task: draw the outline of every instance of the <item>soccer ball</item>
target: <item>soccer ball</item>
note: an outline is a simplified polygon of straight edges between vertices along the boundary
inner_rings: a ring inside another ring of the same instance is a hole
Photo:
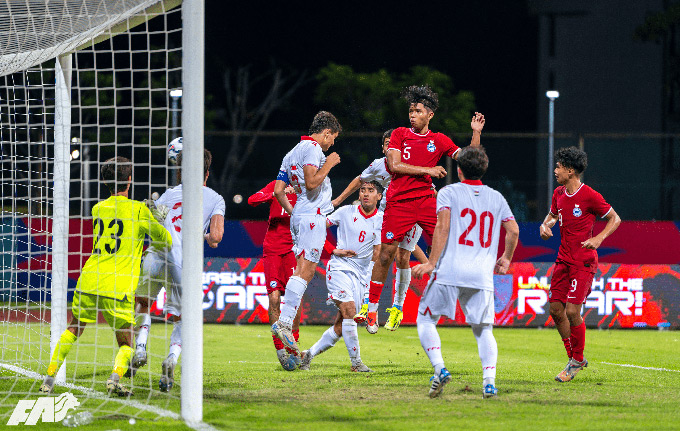
[[[167,145],[167,149],[168,159],[173,165],[177,163],[177,158],[178,154],[182,151],[183,147],[183,141],[182,137],[178,137],[173,140]]]

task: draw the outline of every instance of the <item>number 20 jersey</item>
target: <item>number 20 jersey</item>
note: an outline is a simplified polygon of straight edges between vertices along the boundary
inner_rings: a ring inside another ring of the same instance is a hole
[[[435,269],[436,281],[442,284],[493,291],[493,271],[497,257],[501,223],[515,219],[505,199],[500,193],[478,181],[466,181],[450,185],[441,189],[437,197],[437,213],[448,208],[451,213],[451,220],[448,241]]]

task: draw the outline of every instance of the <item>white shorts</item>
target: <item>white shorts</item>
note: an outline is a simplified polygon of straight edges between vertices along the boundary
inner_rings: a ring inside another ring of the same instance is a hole
[[[324,215],[316,214],[314,215],[305,215],[299,216],[293,215],[291,218],[290,227],[293,244],[293,252],[297,258],[301,253],[305,259],[314,263],[318,263],[320,259],[326,239],[326,218]]]
[[[455,317],[456,303],[459,301],[468,324],[493,324],[495,319],[494,300],[494,296],[493,291],[440,284],[435,281],[428,284],[420,300],[418,311],[421,314],[430,314],[434,316],[445,315],[452,319]]]
[[[397,247],[404,249],[408,251],[413,252],[422,234],[423,230],[418,224],[415,224],[412,229],[407,232],[402,240]]]
[[[164,257],[152,252],[148,252],[144,257],[142,267],[139,283],[135,293],[136,296],[145,297],[152,301],[156,299],[162,287],[166,287],[166,300],[164,304],[164,312],[177,316],[181,316],[181,269],[175,265],[166,261]]]
[[[354,302],[358,313],[361,307],[366,289],[366,285],[363,281],[361,276],[351,271],[335,270],[327,271],[326,277],[328,296],[327,304],[332,305],[336,305],[334,301],[345,302]]]

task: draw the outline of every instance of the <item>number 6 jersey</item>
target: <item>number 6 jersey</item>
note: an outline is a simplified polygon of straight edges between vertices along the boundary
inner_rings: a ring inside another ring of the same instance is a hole
[[[131,300],[137,285],[140,271],[140,263],[145,235],[149,235],[157,247],[172,247],[172,239],[168,231],[154,219],[149,210],[143,203],[120,196],[113,196],[95,205],[92,210],[93,222],[93,251],[83,267],[76,289],[81,292],[117,299],[123,299],[127,296]]]
[[[437,197],[437,213],[448,208],[451,213],[451,220],[448,240],[435,269],[436,281],[443,284],[494,291],[493,272],[497,257],[501,223],[515,219],[505,199],[500,193],[476,180],[466,180],[460,183],[449,185],[441,189]]]
[[[382,222],[382,215],[377,208],[370,214],[364,214],[359,205],[345,205],[326,217],[329,224],[338,226],[337,233],[337,249],[353,250],[358,255],[351,257],[340,257],[333,255],[328,265],[328,270],[346,270],[354,272],[362,278],[371,260],[374,245],[379,245]]]

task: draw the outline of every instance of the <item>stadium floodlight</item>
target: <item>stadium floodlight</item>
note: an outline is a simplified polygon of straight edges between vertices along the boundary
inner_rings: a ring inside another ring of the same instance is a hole
[[[546,96],[549,100],[549,115],[548,158],[547,173],[548,177],[547,184],[547,204],[549,210],[550,208],[552,199],[554,183],[553,185],[554,173],[553,174],[554,145],[554,103],[557,98],[559,98],[559,92],[555,90],[550,90],[546,92]]]
[[[100,370],[112,368],[115,354],[110,341],[115,337],[108,325],[87,324],[86,338],[78,340],[56,375],[56,386],[67,384],[84,408],[98,417],[119,414],[140,418],[167,417],[179,419],[180,415],[192,422],[202,421],[202,293],[203,237],[201,230],[203,143],[203,81],[196,78],[203,75],[203,0],[71,0],[66,8],[63,1],[0,0],[0,16],[11,16],[13,20],[0,20],[0,147],[0,185],[2,209],[0,220],[0,245],[3,251],[0,286],[0,371],[14,375],[9,397],[0,397],[0,422],[6,423],[19,398],[34,398],[57,342],[67,325],[68,297],[72,296],[81,267],[92,252],[93,237],[93,223],[89,199],[105,200],[109,193],[98,179],[101,162],[118,155],[129,157],[134,167],[130,199],[141,200],[168,189],[167,144],[181,128],[179,119],[171,130],[172,115],[185,115],[183,134],[191,145],[185,160],[185,224],[200,227],[183,231],[197,238],[184,241],[196,262],[185,267],[183,282],[199,293],[183,311],[187,340],[183,357],[181,391],[160,392],[158,382],[169,342],[162,318],[151,331],[147,366],[139,370],[131,384],[145,395],[133,401],[107,397]],[[172,107],[173,100],[183,103]]]

